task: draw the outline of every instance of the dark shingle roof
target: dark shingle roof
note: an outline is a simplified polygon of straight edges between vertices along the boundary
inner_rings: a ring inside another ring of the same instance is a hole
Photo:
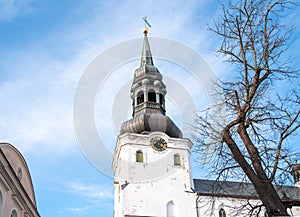
[[[251,183],[246,183],[227,181],[203,180],[205,179],[194,179],[194,190],[200,195],[209,196],[226,197],[241,198],[245,198],[249,199],[251,198],[255,199],[259,199],[254,187]],[[289,186],[275,186],[276,190],[279,192],[279,196],[283,199],[289,199],[300,200],[300,188]]]

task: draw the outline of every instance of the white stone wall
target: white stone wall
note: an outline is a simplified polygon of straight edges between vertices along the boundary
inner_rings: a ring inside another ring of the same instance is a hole
[[[166,134],[158,132],[154,132],[148,135],[126,133],[119,136],[115,151],[113,166],[115,173],[115,186],[114,217],[135,216],[167,217],[167,205],[170,201],[174,204],[174,213],[176,217],[219,217],[219,210],[223,208],[227,216],[249,216],[250,207],[244,205],[250,203],[253,205],[262,203],[258,200],[249,200],[238,198],[199,196],[192,192],[193,187],[192,178],[190,167],[190,151],[192,147],[192,143],[187,139],[170,138]],[[168,144],[168,148],[161,152],[155,151],[150,145],[150,139],[153,137],[162,137]],[[300,216],[300,207],[295,207],[287,212],[292,216]],[[143,151],[143,162],[136,162],[136,151]],[[179,153],[181,164],[180,166],[174,166],[174,155]],[[261,210],[258,216],[264,216],[265,211]]]
[[[114,162],[115,178],[115,217],[124,217],[124,215],[131,215],[167,217],[167,204],[172,201],[174,205],[175,217],[192,217],[196,216],[196,196],[192,191],[192,183],[190,167],[190,150],[193,144],[187,139],[170,138],[164,133],[155,132],[148,135],[132,134],[124,134],[119,137],[116,149]],[[150,145],[150,138],[159,136],[163,138],[168,142],[168,147],[165,151],[159,152],[154,150]],[[144,155],[144,162],[136,162],[136,150],[141,150]],[[174,154],[180,154],[181,166],[174,166]]]

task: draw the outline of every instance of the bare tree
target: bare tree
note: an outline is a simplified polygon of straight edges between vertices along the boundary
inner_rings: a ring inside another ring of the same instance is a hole
[[[231,63],[234,70],[233,76],[226,81],[222,81],[216,93],[223,98],[211,108],[198,115],[197,126],[198,146],[202,156],[209,156],[213,159],[209,162],[218,178],[238,177],[251,181],[269,216],[287,216],[286,206],[274,188],[273,184],[282,184],[286,179],[287,171],[289,171],[293,162],[300,155],[288,142],[297,132],[300,125],[300,98],[296,91],[297,85],[291,84],[297,81],[298,71],[293,69],[291,58],[287,56],[287,51],[292,41],[293,26],[284,25],[280,22],[286,13],[294,4],[288,0],[236,0],[222,5],[223,11],[221,19],[215,22],[214,26],[209,28],[221,38],[222,42],[218,52],[224,55],[227,61]]]

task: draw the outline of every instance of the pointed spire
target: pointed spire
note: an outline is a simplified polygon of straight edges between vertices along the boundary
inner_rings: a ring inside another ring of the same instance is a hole
[[[131,88],[131,95],[133,110],[132,119],[124,122],[121,128],[121,134],[128,132],[129,133],[147,134],[147,133],[156,131],[165,133],[171,137],[180,138],[182,137],[182,133],[176,125],[165,113],[165,103],[166,87],[162,80],[162,76],[158,69],[154,65],[147,35],[149,30],[146,27],[143,32],[144,34],[144,38],[142,52],[141,63],[140,67],[135,70],[133,81]],[[151,26],[144,19],[148,26]]]
[[[144,34],[143,48],[142,51],[141,64],[140,66],[150,65],[154,66],[151,52],[149,43],[147,35],[148,34],[148,30],[146,27],[143,32]]]

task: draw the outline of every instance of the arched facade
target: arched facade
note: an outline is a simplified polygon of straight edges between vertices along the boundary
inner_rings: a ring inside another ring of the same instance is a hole
[[[0,143],[0,216],[15,217],[38,217],[40,216],[37,210],[33,186],[29,170],[25,160],[19,151],[15,147],[10,144],[6,143]]]

